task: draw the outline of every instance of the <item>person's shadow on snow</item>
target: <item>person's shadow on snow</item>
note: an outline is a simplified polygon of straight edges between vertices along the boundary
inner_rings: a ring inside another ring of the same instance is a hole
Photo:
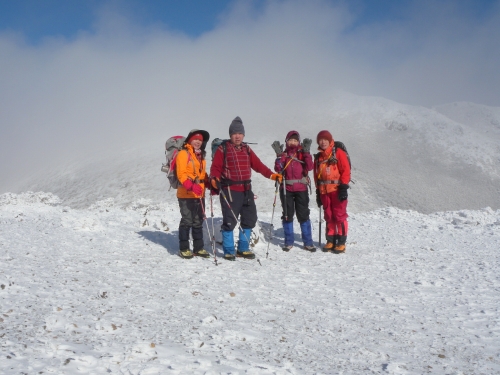
[[[281,223],[275,224],[275,226],[271,226],[271,224],[267,222],[261,221],[259,220],[261,230],[264,234],[267,241],[271,240],[271,244],[280,245],[284,243],[285,237],[284,230]],[[294,243],[302,243],[302,237],[299,229],[300,232],[294,231]],[[276,225],[278,225],[281,227],[276,228]],[[271,236],[271,229],[272,231],[272,239]]]
[[[144,230],[142,231],[136,232],[145,239],[152,242],[162,246],[167,250],[170,255],[179,255],[179,246],[178,231],[173,231],[175,232],[170,233],[159,231],[153,231]]]
[[[259,220],[260,229],[263,234],[264,234],[266,241],[271,241],[271,245],[272,244],[278,245],[279,243],[284,241],[284,232],[282,227],[280,227],[276,228],[276,222],[273,226],[268,222],[266,222]]]

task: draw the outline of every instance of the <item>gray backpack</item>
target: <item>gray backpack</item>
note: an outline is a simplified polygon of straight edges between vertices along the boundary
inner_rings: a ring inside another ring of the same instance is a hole
[[[166,142],[165,147],[166,163],[162,163],[161,172],[167,173],[167,177],[170,184],[170,188],[177,189],[181,184],[177,177],[176,170],[176,158],[178,154],[182,149],[185,141],[185,137],[181,136],[171,136]]]

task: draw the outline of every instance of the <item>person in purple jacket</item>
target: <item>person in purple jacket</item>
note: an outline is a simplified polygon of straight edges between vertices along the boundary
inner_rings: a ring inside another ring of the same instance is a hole
[[[312,158],[310,153],[311,139],[306,138],[300,144],[300,134],[296,131],[290,131],[287,135],[285,141],[286,146],[283,152],[283,146],[279,141],[275,141],[272,146],[277,156],[275,163],[275,171],[283,175],[283,179],[280,190],[280,195],[283,211],[282,221],[285,237],[285,243],[282,249],[287,252],[293,247],[294,241],[294,233],[293,222],[295,214],[300,224],[302,238],[305,249],[312,252],[317,251],[313,244],[309,204],[309,194],[310,180],[307,173],[312,170],[314,166]]]

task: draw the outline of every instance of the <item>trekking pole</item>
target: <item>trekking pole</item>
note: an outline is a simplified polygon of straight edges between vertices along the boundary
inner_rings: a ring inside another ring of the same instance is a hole
[[[208,221],[206,217],[205,210],[202,198],[200,197],[199,196],[200,204],[202,209],[203,217],[204,222],[205,222],[208,233],[210,236],[210,231],[208,225]],[[215,240],[213,236],[211,239],[211,245],[214,255],[214,261],[216,266],[218,265],[217,261],[215,245]]]
[[[220,182],[218,182],[219,189],[220,193],[223,197],[224,200],[228,206],[230,210],[238,225],[238,227],[243,235],[244,235],[249,244],[250,244],[250,240],[246,235],[240,223],[240,222],[234,212],[228,200],[226,195],[223,190],[221,184],[220,186]],[[257,260],[261,266],[259,258]]]
[[[283,183],[283,187],[284,205],[283,209],[284,213],[285,221],[288,221],[287,212],[286,194],[286,180],[284,170],[283,171],[283,175],[282,173],[283,179],[282,177]]]
[[[319,208],[319,246],[321,250],[321,245],[322,229],[322,217],[321,212],[322,214],[321,205]]]
[[[268,244],[266,254],[266,259],[268,258],[268,254],[270,243],[272,239],[273,235],[273,221],[276,203],[277,194],[279,190],[279,182],[277,181],[276,180],[275,185],[276,187],[274,200],[273,205],[272,215],[270,229],[270,236],[268,242]]]
[[[214,243],[214,256],[216,259],[216,249],[215,242],[216,244],[215,237],[215,232],[214,221],[213,202],[213,197],[211,193],[210,195],[211,213],[211,217],[212,235],[212,239]]]

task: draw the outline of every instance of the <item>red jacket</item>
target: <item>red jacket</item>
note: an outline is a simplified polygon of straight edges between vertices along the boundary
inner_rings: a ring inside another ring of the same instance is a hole
[[[334,145],[334,140],[332,140],[329,146],[323,152],[320,148],[314,163],[314,178],[316,186],[320,191],[320,194],[324,194],[329,193],[338,189],[339,184],[349,184],[351,177],[351,172],[347,154],[341,149],[337,148],[334,157],[338,160],[333,163],[326,161],[332,156]]]
[[[209,175],[213,178],[218,178],[222,181],[227,180],[233,182],[238,182],[249,181],[251,178],[251,169],[261,174],[268,179],[273,173],[269,168],[265,166],[249,146],[243,143],[240,147],[235,147],[230,141],[226,141],[226,160],[224,160],[224,150],[222,145],[218,147],[214,155]],[[245,191],[245,184],[232,184],[229,188],[234,191]]]

